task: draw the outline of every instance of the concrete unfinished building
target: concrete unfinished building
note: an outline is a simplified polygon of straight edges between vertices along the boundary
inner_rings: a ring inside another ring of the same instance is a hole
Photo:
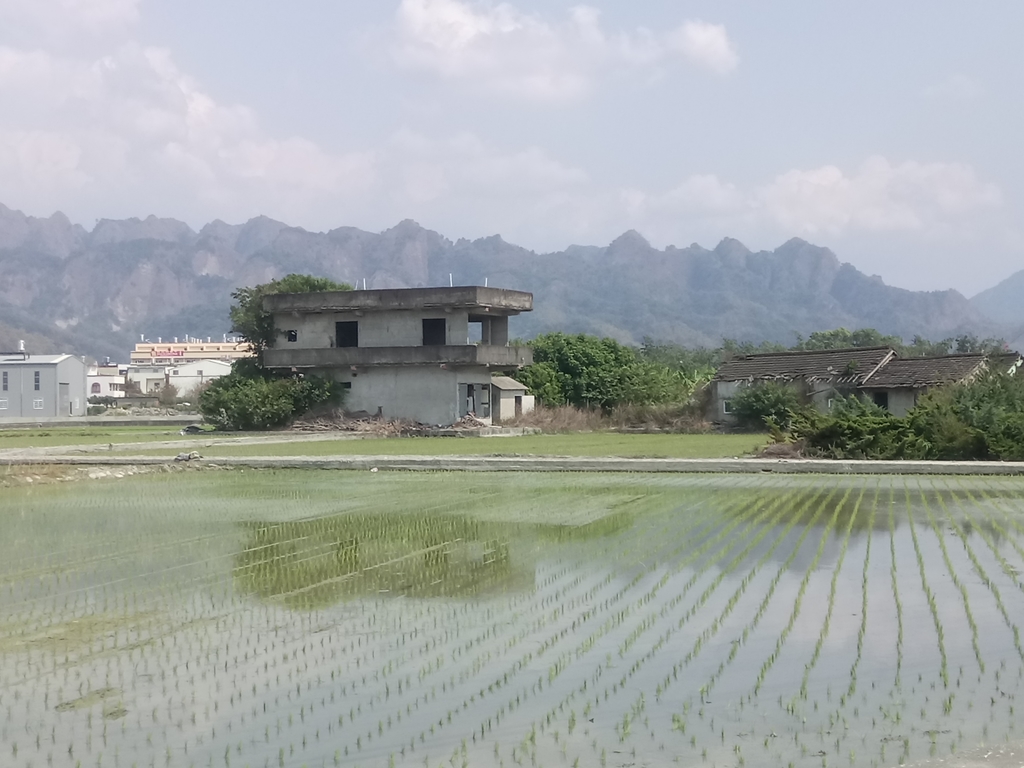
[[[488,424],[495,418],[493,405],[501,401],[501,389],[493,384],[491,372],[512,372],[532,362],[532,350],[524,346],[509,346],[508,317],[532,310],[532,293],[485,287],[456,287],[328,292],[269,295],[264,300],[264,309],[272,314],[277,334],[273,347],[264,353],[267,367],[310,373],[339,381],[346,390],[345,409],[432,424],[450,424],[469,414]],[[514,406],[520,411],[529,410],[533,402],[523,389]]]

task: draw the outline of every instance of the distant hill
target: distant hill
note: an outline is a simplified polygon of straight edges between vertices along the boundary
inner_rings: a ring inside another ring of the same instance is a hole
[[[725,239],[711,251],[696,245],[655,250],[638,232],[627,232],[605,247],[573,246],[561,252],[539,254],[506,242],[499,237],[452,241],[409,220],[378,234],[347,227],[317,234],[260,216],[238,226],[215,221],[195,232],[182,222],[155,218],[100,221],[90,233],[58,212],[45,220],[0,207],[0,350],[11,348],[23,337],[35,351],[65,351],[123,359],[139,336],[169,338],[188,335],[218,337],[229,330],[227,311],[234,288],[260,283],[291,272],[313,273],[371,288],[447,285],[451,274],[456,284],[484,284],[533,291],[536,311],[513,320],[512,333],[525,337],[552,330],[594,333],[637,344],[645,335],[686,344],[718,344],[722,338],[792,342],[797,334],[838,327],[873,327],[888,334],[942,338],[968,331],[987,336],[1000,330],[977,306],[955,291],[917,292],[892,287],[842,262],[829,250],[794,238],[773,251],[752,252],[734,239]]]
[[[1024,325],[1024,269],[1011,275],[993,287],[981,292],[970,299],[971,305],[980,313],[998,322],[1014,325]]]

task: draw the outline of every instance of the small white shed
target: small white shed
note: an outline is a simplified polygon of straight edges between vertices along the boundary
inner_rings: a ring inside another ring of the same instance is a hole
[[[508,376],[493,376],[491,380],[492,394],[492,421],[496,423],[512,419],[533,410],[535,403],[535,396],[527,394],[527,387],[523,384]]]

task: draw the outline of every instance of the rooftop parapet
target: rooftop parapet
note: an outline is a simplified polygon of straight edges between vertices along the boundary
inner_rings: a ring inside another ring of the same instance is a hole
[[[513,315],[533,310],[533,297],[531,293],[505,289],[475,286],[445,287],[292,293],[271,294],[263,299],[263,310],[274,313],[283,312],[309,313],[391,311],[435,309],[467,309],[493,315]]]
[[[447,345],[441,346],[349,348],[287,349],[268,349],[265,353],[265,363],[270,368],[328,368],[344,366],[393,366],[435,364],[444,365],[484,365],[496,368],[516,368],[531,364],[533,360],[532,349],[524,346]]]

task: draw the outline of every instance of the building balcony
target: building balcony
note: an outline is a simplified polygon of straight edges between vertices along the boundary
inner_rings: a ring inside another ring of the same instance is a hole
[[[497,368],[515,368],[531,364],[533,360],[532,349],[524,346],[461,345],[398,347],[343,347],[304,349],[275,348],[266,350],[264,358],[267,366],[273,368],[301,368],[319,369],[358,366],[454,365],[480,365]]]

